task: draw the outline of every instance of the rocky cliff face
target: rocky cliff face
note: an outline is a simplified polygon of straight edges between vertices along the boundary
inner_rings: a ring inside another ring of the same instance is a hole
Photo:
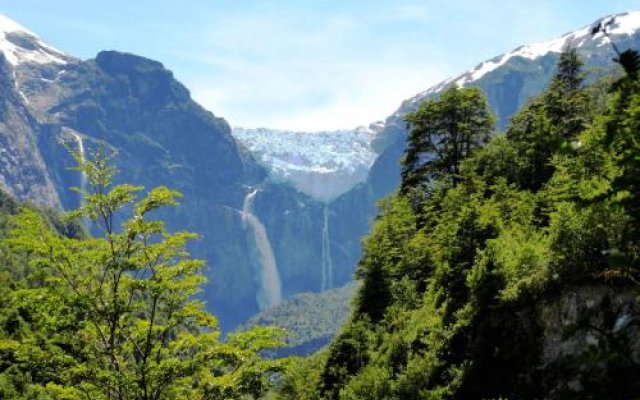
[[[31,201],[41,206],[50,207],[60,207],[60,201],[46,166],[37,148],[37,138],[43,127],[31,114],[28,108],[28,104],[14,78],[16,70],[0,52],[0,105],[0,187],[16,198]]]
[[[601,285],[576,287],[541,303],[539,310],[539,320],[542,336],[540,364],[539,368],[545,372],[545,376],[555,377],[544,383],[546,393],[553,398],[592,398],[599,396],[594,390],[608,386],[607,382],[624,381],[629,382],[629,395],[640,388],[636,374],[640,367],[640,308],[635,287],[613,287]],[[606,392],[599,395],[606,396]]]
[[[243,201],[251,188],[264,179],[266,172],[232,139],[227,122],[205,110],[192,100],[188,91],[158,62],[119,52],[101,52],[94,60],[80,61],[53,49],[23,27],[3,17],[0,21],[0,80],[0,140],[2,147],[0,158],[0,182],[14,197],[58,208],[70,209],[77,206],[81,199],[68,188],[85,184],[80,173],[69,169],[75,164],[66,147],[90,153],[100,145],[118,152],[114,162],[119,170],[118,181],[151,187],[165,184],[184,193],[183,204],[163,215],[172,230],[191,230],[203,236],[191,246],[193,253],[209,262],[211,279],[204,295],[211,309],[220,315],[224,326],[232,326],[258,310],[256,272],[253,267],[247,229],[242,220]]]

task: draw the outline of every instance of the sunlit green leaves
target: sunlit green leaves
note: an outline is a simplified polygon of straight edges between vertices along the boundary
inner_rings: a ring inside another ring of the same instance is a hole
[[[39,212],[26,209],[12,220],[12,231],[2,244],[17,254],[22,254],[37,281],[26,281],[23,288],[10,289],[0,285],[0,295],[4,303],[0,309],[0,356],[12,361],[6,365],[0,362],[0,378],[9,380],[6,386],[19,396],[52,399],[215,399],[250,398],[262,395],[272,383],[271,376],[283,369],[285,361],[263,360],[261,351],[283,345],[284,332],[269,328],[260,328],[230,336],[227,341],[221,341],[216,317],[205,311],[203,302],[195,297],[206,278],[202,275],[203,261],[190,258],[185,246],[198,235],[187,232],[168,233],[160,220],[148,218],[158,208],[176,205],[180,194],[163,187],[153,189],[139,200],[143,188],[130,185],[112,185],[113,170],[101,148],[93,158],[76,157],[88,181],[83,206],[67,215],[68,219],[79,218],[102,230],[104,236],[84,239],[60,235]],[[123,214],[133,211],[127,220]],[[31,381],[18,384],[27,377]]]

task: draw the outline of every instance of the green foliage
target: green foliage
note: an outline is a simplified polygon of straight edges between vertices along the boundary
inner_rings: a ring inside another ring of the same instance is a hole
[[[292,359],[291,363],[283,375],[281,383],[278,386],[278,390],[271,393],[273,399],[286,400],[297,400],[301,399],[308,400],[317,400],[321,398],[318,389],[320,384],[322,367],[326,362],[326,351],[321,351],[307,357]]]
[[[449,176],[456,180],[460,163],[471,151],[487,141],[495,123],[495,119],[489,111],[487,100],[478,88],[468,88],[460,89],[455,86],[443,92],[439,100],[430,100],[420,105],[419,109],[407,115],[406,120],[411,128],[408,141],[408,146],[403,162],[401,192],[405,193],[412,187],[440,176]]]
[[[428,101],[408,117],[411,129],[400,192],[380,203],[380,215],[364,244],[364,252],[357,274],[362,280],[350,321],[329,348],[319,382],[321,399],[369,399],[566,398],[588,394],[567,387],[567,382],[579,382],[594,393],[606,393],[613,399],[640,393],[640,386],[627,376],[640,374],[637,351],[638,335],[616,333],[616,311],[582,325],[580,308],[573,317],[578,327],[565,333],[567,343],[583,344],[551,359],[548,338],[554,328],[541,310],[584,285],[615,286],[639,295],[640,203],[640,86],[632,74],[619,80],[608,94],[597,88],[582,88],[581,63],[574,49],[568,48],[561,55],[557,72],[546,93],[533,100],[513,118],[504,135],[498,135],[480,148],[491,128],[491,119],[477,89],[450,89],[437,101]],[[459,130],[460,115],[468,115],[470,108],[477,117]],[[635,318],[640,318],[634,305],[619,306]],[[599,337],[598,345],[587,346],[584,337]]]
[[[313,352],[326,345],[336,334],[347,319],[351,311],[350,302],[356,287],[355,282],[340,288],[333,289],[319,293],[304,293],[293,296],[278,306],[265,310],[250,319],[238,329],[243,330],[256,326],[277,326],[285,329],[288,333],[286,340],[286,346],[277,350],[275,356],[286,354],[304,355]]]
[[[204,310],[204,305],[196,296],[205,278],[201,273],[203,263],[190,257],[185,247],[196,235],[186,232],[168,233],[161,220],[151,219],[153,212],[162,207],[176,205],[180,194],[163,187],[153,189],[139,199],[142,187],[111,184],[115,171],[109,166],[108,159],[100,149],[93,159],[85,160],[78,156],[79,169],[86,174],[89,188],[79,209],[70,213],[67,218],[88,220],[103,232],[103,237],[82,238],[61,234],[38,212],[25,208],[11,220],[11,229],[4,243],[5,258],[18,259],[3,269],[0,285],[0,393],[11,398],[74,399],[216,399],[253,398],[261,396],[271,384],[271,375],[284,367],[285,362],[264,360],[260,355],[263,350],[281,346],[284,332],[274,328],[258,328],[229,336],[226,341],[221,341],[216,319]],[[126,212],[131,212],[132,216],[117,227]]]
[[[334,340],[330,347],[326,364],[327,368],[322,371],[320,383],[320,394],[323,398],[332,399],[337,399],[340,391],[342,387],[351,375],[358,373],[363,366],[369,361],[369,353],[368,355],[370,325],[367,321],[361,320],[350,322],[345,330]]]

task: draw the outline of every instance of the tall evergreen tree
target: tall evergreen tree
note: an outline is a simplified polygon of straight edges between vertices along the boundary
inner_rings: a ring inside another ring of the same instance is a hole
[[[533,100],[517,114],[512,119],[505,133],[516,153],[515,174],[518,184],[523,188],[538,190],[550,179],[554,171],[551,161],[552,156],[562,147],[570,147],[591,120],[590,106],[591,102],[589,95],[583,88],[584,75],[582,71],[582,62],[574,47],[566,47],[560,55],[555,74],[543,96]]]
[[[544,97],[545,110],[554,128],[558,130],[556,136],[559,141],[569,141],[574,139],[585,127],[587,123],[589,98],[587,94],[582,88],[584,77],[582,70],[583,63],[579,56],[575,47],[568,46],[560,54],[556,72]]]
[[[453,87],[443,92],[439,100],[427,100],[416,111],[405,116],[410,129],[408,145],[403,162],[401,192],[406,194],[410,188],[422,186],[438,176],[450,175],[455,180],[459,173],[459,166],[462,160],[469,155],[471,151],[487,141],[494,127],[495,119],[489,109],[486,98],[478,88],[461,88]]]

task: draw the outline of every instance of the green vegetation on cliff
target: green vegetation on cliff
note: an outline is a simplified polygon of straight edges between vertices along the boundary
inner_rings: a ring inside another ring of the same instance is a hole
[[[380,203],[380,216],[364,244],[364,253],[357,274],[364,281],[356,295],[352,317],[326,351],[300,363],[303,376],[296,370],[285,376],[279,398],[355,399],[628,398],[640,395],[640,286],[640,82],[635,74],[625,74],[607,91],[602,84],[584,88],[581,63],[574,48],[562,52],[555,77],[546,92],[531,101],[512,120],[505,131],[482,145],[492,118],[478,90],[451,88],[437,100],[429,100],[406,118],[412,130],[404,164],[402,190]]]

